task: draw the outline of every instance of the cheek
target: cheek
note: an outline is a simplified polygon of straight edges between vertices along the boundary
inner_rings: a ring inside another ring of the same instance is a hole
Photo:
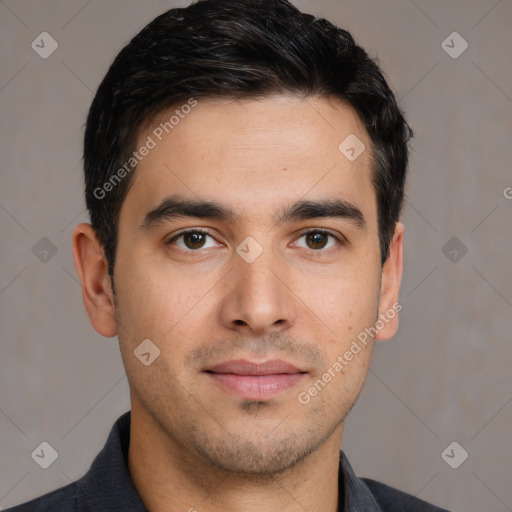
[[[119,254],[124,254],[116,263],[115,283],[117,299],[116,314],[123,340],[135,343],[147,338],[156,340],[162,335],[156,327],[162,328],[162,323],[166,324],[166,330],[171,329],[173,322],[173,311],[177,314],[175,300],[176,294],[161,277],[156,275],[151,265],[142,263],[144,258],[135,254],[127,255],[119,250]]]
[[[197,337],[197,331],[204,323],[204,315],[211,314],[204,309],[210,304],[206,295],[211,288],[214,281],[184,274],[163,265],[152,263],[151,258],[135,252],[116,264],[116,287],[118,298],[116,312],[119,323],[119,337],[126,350],[133,350],[143,339],[149,339],[157,345],[164,355],[172,344],[172,360],[176,359],[179,352],[185,352],[190,345],[186,337],[193,339]]]
[[[345,339],[347,335],[357,335],[357,330],[365,327],[375,321],[379,283],[378,275],[368,266],[364,272],[358,268],[347,266],[343,271],[335,275],[315,279],[313,284],[308,280],[304,281],[299,296],[304,297],[304,302],[325,324],[326,332],[330,332],[329,336],[334,336],[339,339]]]

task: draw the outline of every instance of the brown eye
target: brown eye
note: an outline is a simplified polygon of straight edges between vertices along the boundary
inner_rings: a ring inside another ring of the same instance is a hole
[[[321,253],[331,252],[328,250],[344,244],[342,239],[327,231],[322,229],[315,229],[302,234],[298,240],[305,240],[305,243],[298,244],[301,248],[309,249]]]
[[[204,244],[207,235],[201,232],[189,232],[183,234],[183,241],[187,248],[192,249],[197,249],[201,248]]]
[[[315,249],[323,249],[328,241],[328,234],[321,232],[310,232],[305,235],[308,244],[310,248]]]
[[[195,230],[183,231],[175,236],[167,242],[167,245],[175,245],[185,251],[193,252],[201,249],[205,249],[216,246],[215,241],[209,233],[197,229]],[[212,240],[208,243],[208,238]]]

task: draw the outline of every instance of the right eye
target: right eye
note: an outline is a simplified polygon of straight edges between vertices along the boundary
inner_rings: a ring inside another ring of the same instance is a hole
[[[175,245],[183,251],[192,252],[196,252],[202,249],[206,249],[217,245],[215,243],[205,246],[205,242],[208,236],[213,239],[209,232],[195,228],[181,232],[174,236],[165,244],[170,245]],[[176,242],[180,241],[180,243]]]

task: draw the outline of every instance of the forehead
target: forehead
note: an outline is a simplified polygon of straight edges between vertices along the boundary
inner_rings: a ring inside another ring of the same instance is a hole
[[[311,97],[304,100],[294,96],[280,95],[257,100],[198,100],[195,107],[181,109],[179,105],[163,112],[138,134],[137,148],[147,145],[152,147],[139,162],[123,208],[133,203],[140,210],[153,208],[168,196],[177,194],[194,199],[212,199],[228,204],[243,217],[257,217],[267,213],[271,215],[285,203],[290,203],[298,199],[335,198],[339,197],[358,205],[370,219],[376,215],[374,190],[370,180],[371,157],[371,142],[362,122],[351,106],[338,100]]]

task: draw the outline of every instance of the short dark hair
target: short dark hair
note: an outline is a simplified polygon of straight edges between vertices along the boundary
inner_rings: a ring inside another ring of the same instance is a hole
[[[120,208],[131,184],[136,165],[133,156],[139,130],[156,116],[174,105],[210,98],[255,99],[281,93],[291,93],[304,98],[311,96],[338,98],[349,103],[361,118],[372,141],[372,182],[376,190],[381,264],[387,260],[391,240],[403,206],[408,154],[408,142],[412,134],[378,65],[355,41],[348,31],[338,28],[328,21],[300,11],[286,0],[200,0],[184,8],[171,9],[157,17],[139,32],[118,54],[98,88],[87,118],[83,154],[87,203],[92,225],[105,252],[109,275],[113,276]]]

